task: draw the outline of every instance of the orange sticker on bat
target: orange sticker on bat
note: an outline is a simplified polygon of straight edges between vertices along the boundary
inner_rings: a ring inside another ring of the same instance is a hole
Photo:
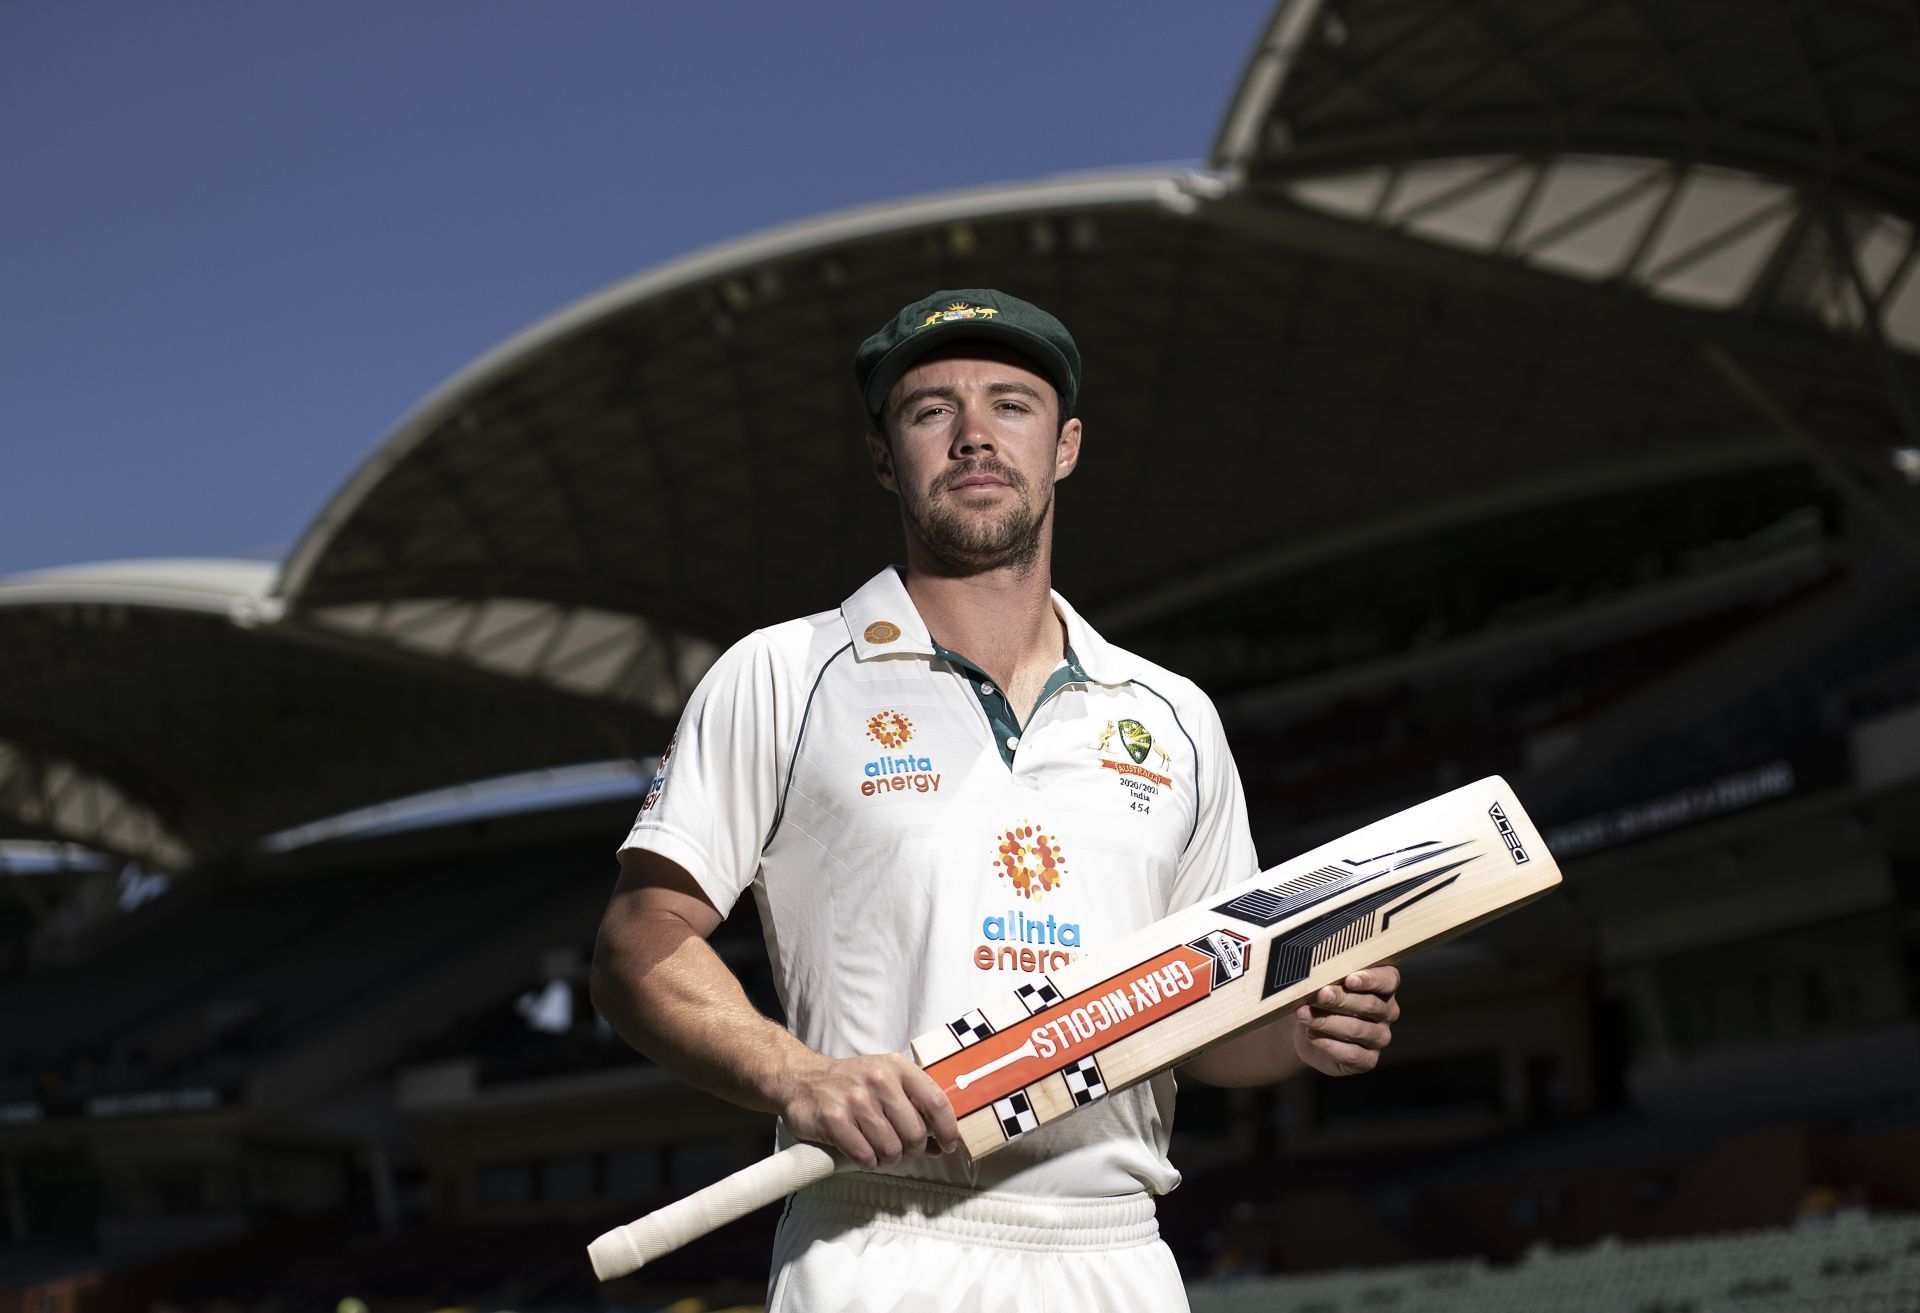
[[[1057,1003],[1014,1026],[990,1035],[926,1069],[950,1100],[958,1117],[966,1116],[1210,995],[1217,981],[1235,978],[1245,966],[1245,952],[1239,952],[1229,971],[1221,972],[1219,957],[1194,945],[1184,943]]]

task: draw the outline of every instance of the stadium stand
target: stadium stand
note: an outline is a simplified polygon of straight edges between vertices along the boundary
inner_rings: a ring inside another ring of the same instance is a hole
[[[1570,1313],[1813,1313],[1897,1313],[1920,1306],[1920,1217],[1846,1212],[1800,1226],[1654,1242],[1605,1242],[1581,1249],[1537,1248],[1515,1265],[1494,1265],[1479,1259],[1192,1284],[1189,1291],[1193,1313],[1377,1313],[1383,1309],[1419,1310],[1423,1313],[1518,1313],[1547,1309]]]
[[[4,1060],[8,1095],[48,1098],[55,1106],[162,1086],[273,1086],[277,1059],[316,1042],[332,1026],[396,994],[409,979],[442,979],[456,955],[471,963],[476,949],[512,954],[500,944],[503,929],[556,922],[574,931],[592,921],[594,896],[555,899],[555,885],[509,853],[487,859],[431,864],[408,870],[347,870],[322,879],[269,879],[183,891],[127,918],[108,974],[94,961],[9,982],[0,991],[0,1005],[19,1020]],[[575,891],[600,854],[547,850],[538,860],[555,864]],[[333,1066],[324,1080],[346,1084],[360,1075],[357,1066]],[[325,1093],[325,1082],[305,1086],[308,1098]]]

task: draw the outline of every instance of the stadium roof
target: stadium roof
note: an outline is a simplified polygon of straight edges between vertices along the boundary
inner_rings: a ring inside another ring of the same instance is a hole
[[[0,579],[0,808],[12,837],[46,835],[173,870],[227,854],[249,839],[313,818],[437,786],[536,764],[616,755],[627,734],[599,731],[603,717],[570,713],[527,688],[450,679],[443,672],[403,668],[353,652],[282,640],[259,628],[277,567],[251,560],[127,561],[52,570]]]
[[[1664,4],[1635,0],[1289,0],[1277,7],[1216,141],[1216,163],[1238,163],[1263,176],[1329,173],[1360,163],[1500,154],[1542,157],[1575,152],[1720,165],[1833,195],[1850,205],[1920,216],[1920,139],[1913,116],[1920,83],[1920,16],[1906,0],[1826,0],[1815,6],[1780,0],[1697,0]]]
[[[1003,286],[1058,311],[1084,349],[1087,453],[1062,497],[1058,584],[1116,638],[1174,662],[1212,688],[1319,689],[1363,659],[1399,660],[1441,638],[1462,647],[1509,622],[1502,603],[1551,597],[1629,564],[1698,613],[1830,572],[1830,536],[1920,562],[1915,495],[1892,454],[1920,444],[1915,414],[1920,174],[1910,127],[1920,123],[1920,52],[1908,6],[1286,0],[1256,47],[1206,170],[1144,170],[988,188],[857,210],[717,247],[610,288],[505,343],[433,393],[378,447],[302,536],[279,579],[249,595],[247,650],[329,658],[369,681],[362,716],[381,726],[388,702],[461,697],[429,672],[529,691],[528,722],[497,726],[467,776],[641,751],[721,647],[754,625],[832,605],[899,549],[893,505],[867,474],[851,347],[904,302],[937,287]],[[312,786],[249,774],[260,832],[323,813]],[[439,785],[455,753],[423,723],[383,767]],[[373,690],[375,661],[392,664],[391,690]],[[1739,560],[1699,567],[1730,542]]]
[[[614,697],[676,700],[713,650],[753,625],[833,603],[899,548],[891,508],[864,471],[863,418],[846,373],[850,344],[905,300],[937,285],[1003,284],[1055,308],[1073,324],[1087,360],[1088,457],[1067,489],[1057,572],[1064,589],[1119,630],[1149,625],[1311,564],[1386,551],[1444,527],[1715,477],[1736,498],[1745,476],[1809,487],[1835,456],[1806,448],[1810,429],[1866,469],[1850,481],[1884,498],[1892,409],[1870,357],[1827,331],[1768,329],[1691,309],[1644,315],[1645,300],[1537,274],[1541,287],[1487,288],[1478,275],[1486,260],[1408,262],[1387,238],[1345,224],[1344,249],[1268,227],[1214,175],[1160,172],[993,189],[842,216],[721,248],[621,286],[534,329],[450,383],[408,419],[333,502],[294,552],[282,589],[292,623],[342,628]],[[1757,398],[1702,359],[1702,337],[1738,350],[1727,363],[1768,380]],[[522,628],[469,623],[496,599],[513,599]],[[581,625],[600,665],[574,674]],[[488,649],[503,629],[515,647],[504,659]]]
[[[1838,0],[1813,6],[1763,0],[1648,5],[1641,0],[1292,0],[1279,6],[1249,65],[1215,145],[1214,164],[1245,184],[1239,199],[1272,212],[1332,214],[1361,227],[1685,305],[1735,312],[1740,318],[1830,329],[1876,346],[1920,347],[1920,11],[1902,0]]]

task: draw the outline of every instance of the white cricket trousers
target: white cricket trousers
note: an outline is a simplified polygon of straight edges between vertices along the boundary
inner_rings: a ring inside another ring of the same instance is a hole
[[[1189,1307],[1175,1260],[1159,1235],[1153,1198],[1147,1193],[1092,1199],[986,1193],[892,1177],[852,1173],[833,1177],[793,1195],[777,1230],[767,1313],[1000,1313],[1004,1310],[1043,1310],[1047,1313],[1183,1313]]]

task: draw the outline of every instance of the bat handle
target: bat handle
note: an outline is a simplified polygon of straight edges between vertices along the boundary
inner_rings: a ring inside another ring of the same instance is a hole
[[[588,1254],[597,1278],[604,1282],[627,1276],[654,1260],[711,1231],[850,1166],[850,1162],[817,1145],[801,1142],[635,1221],[606,1232],[589,1245]]]

